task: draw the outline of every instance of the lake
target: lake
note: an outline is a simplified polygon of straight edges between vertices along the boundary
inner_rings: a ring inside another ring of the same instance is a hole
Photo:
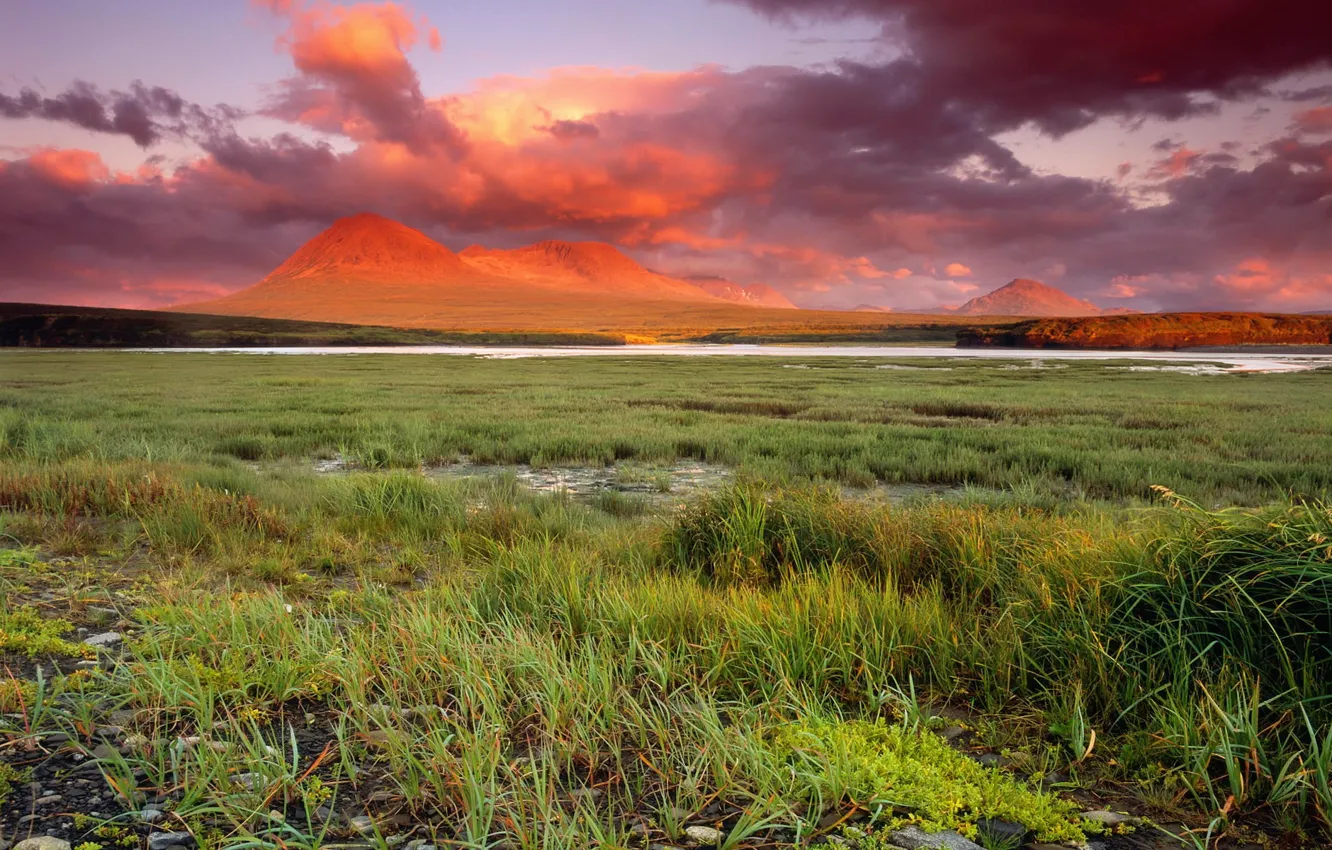
[[[1019,361],[1133,361],[1135,371],[1175,371],[1205,374],[1248,372],[1297,372],[1332,365],[1332,353],[1223,352],[1200,351],[1075,350],[844,345],[713,344],[664,344],[652,345],[544,347],[535,346],[379,346],[166,348],[129,350],[159,353],[218,353],[262,355],[417,355],[470,356],[492,359],[547,357],[738,356],[777,357],[791,359],[814,357],[940,359]]]

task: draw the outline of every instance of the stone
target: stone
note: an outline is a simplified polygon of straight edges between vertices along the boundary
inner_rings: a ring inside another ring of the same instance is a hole
[[[188,847],[194,845],[194,837],[188,832],[173,832],[156,832],[149,835],[148,840],[148,850],[167,850],[171,847],[175,846]]]
[[[1122,825],[1135,825],[1140,823],[1141,819],[1133,815],[1105,810],[1092,810],[1081,813],[1083,818],[1110,828]]]
[[[95,759],[106,760],[112,759],[119,755],[118,749],[106,743],[102,743],[95,747],[91,754]]]
[[[63,797],[58,794],[50,794],[41,797],[34,802],[40,806],[53,804],[62,801]]]
[[[26,839],[15,844],[12,850],[71,850],[70,842],[51,836],[40,836]]]
[[[41,739],[43,744],[52,746],[67,743],[71,740],[71,736],[63,732],[54,732],[43,735]]]
[[[90,660],[80,660],[75,665],[76,669],[81,670],[87,670],[100,669],[101,665],[100,661]]]
[[[700,845],[712,847],[721,844],[724,837],[723,833],[719,830],[711,827],[703,826],[690,826],[685,828],[684,833],[690,839]]]
[[[597,788],[578,788],[569,792],[570,798],[576,801],[582,800],[586,800],[594,803],[604,796],[604,791]]]
[[[83,644],[97,648],[110,648],[115,646],[123,641],[123,637],[119,632],[109,631],[91,635],[83,640]]]
[[[906,850],[983,850],[982,846],[953,831],[934,833],[928,833],[913,825],[900,830],[896,830],[889,835],[889,840],[894,844]]]
[[[368,816],[362,815],[351,818],[349,824],[353,830],[362,835],[373,835],[376,830],[376,825],[374,819]]]
[[[1022,845],[1030,834],[1030,830],[1024,824],[991,818],[982,818],[977,821],[978,836],[986,845],[1016,847]]]
[[[383,840],[386,847],[393,848],[402,846],[406,841],[406,837],[402,835],[393,835],[391,836],[386,836]]]
[[[237,785],[242,787],[249,791],[253,791],[257,788],[262,787],[266,784],[258,774],[252,773],[241,773],[232,777],[232,781]]]
[[[87,606],[86,613],[94,623],[101,625],[112,623],[120,618],[119,612],[115,609],[97,606]]]
[[[160,810],[152,808],[146,808],[139,812],[139,818],[142,822],[151,824],[159,822],[165,817],[165,813]]]

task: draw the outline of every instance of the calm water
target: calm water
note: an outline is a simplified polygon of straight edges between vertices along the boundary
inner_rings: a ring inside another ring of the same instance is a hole
[[[1033,366],[1050,361],[1097,361],[1116,360],[1135,361],[1135,366],[1119,367],[1139,371],[1173,371],[1209,374],[1228,372],[1292,372],[1332,366],[1332,353],[1225,353],[1217,352],[1049,350],[890,346],[736,345],[675,344],[584,347],[549,347],[521,346],[499,347],[465,346],[181,348],[132,350],[160,353],[226,353],[260,355],[362,355],[395,354],[473,356],[490,359],[510,359],[539,357],[742,356],[777,357],[791,359],[814,357],[935,359],[1029,361]]]

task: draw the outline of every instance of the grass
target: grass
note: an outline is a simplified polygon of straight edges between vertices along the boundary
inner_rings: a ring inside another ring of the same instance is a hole
[[[1259,837],[1316,847],[1332,836],[1332,514],[1324,474],[1318,375],[1190,377],[1063,370],[1013,372],[988,366],[905,372],[845,364],[794,370],[777,363],[524,362],[22,355],[0,398],[7,437],[0,459],[0,621],[59,642],[109,605],[129,616],[127,648],[95,671],[37,676],[20,665],[31,649],[48,671],[65,647],[18,641],[0,655],[12,672],[0,685],[0,757],[48,787],[96,747],[98,727],[122,727],[119,747],[96,758],[96,776],[115,802],[94,819],[47,815],[68,837],[107,848],[143,840],[144,829],[116,812],[163,806],[167,828],[189,831],[203,848],[314,847],[360,841],[388,848],[408,835],[441,846],[548,848],[688,843],[687,827],[721,827],[724,848],[804,845],[843,833],[870,849],[903,824],[953,828],[988,842],[986,818],[1020,822],[1037,841],[1079,840],[1091,830],[1078,812],[1106,803],[1193,828],[1209,847]],[[1206,418],[1216,445],[1258,446],[1260,420],[1276,435],[1228,467],[1195,470],[1173,491],[1171,442],[1122,458],[1108,502],[1071,499],[1038,477],[963,481],[1018,486],[890,505],[820,485],[819,430],[880,445],[909,481],[919,459],[855,416],[889,403],[963,446],[970,432],[992,432],[1014,452],[1069,451],[1073,490],[1092,493],[1106,462],[1091,449],[1128,415],[1154,436],[1194,433]],[[337,446],[381,445],[391,466],[457,451],[511,451],[520,431],[538,456],[567,458],[614,431],[619,426],[625,481],[644,481],[680,440],[710,441],[744,467],[738,483],[677,503],[611,491],[590,501],[526,492],[513,477],[439,481],[407,468],[315,475],[309,458]],[[218,448],[222,435],[262,441],[255,467]],[[326,412],[343,403],[363,407],[345,420]],[[1274,458],[1301,452],[1306,463],[1280,468]]]
[[[413,468],[466,456],[479,463],[659,465],[690,458],[728,465],[770,481],[819,480],[851,485],[914,483],[1044,491],[1060,500],[1152,500],[1151,484],[1162,484],[1208,507],[1326,494],[1332,479],[1332,413],[1324,402],[1332,371],[1282,375],[1195,375],[1125,372],[1097,363],[1053,364],[1068,368],[1033,368],[998,362],[928,361],[911,370],[875,368],[892,362],[837,360],[774,362],[767,358],[543,359],[511,361],[397,356],[273,358],[256,356],[13,351],[0,353],[0,457],[52,462],[76,458],[224,463],[228,458],[261,463],[341,455],[371,467]]]

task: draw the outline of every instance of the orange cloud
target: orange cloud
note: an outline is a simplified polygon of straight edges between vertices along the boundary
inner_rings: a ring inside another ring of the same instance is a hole
[[[56,149],[44,148],[31,153],[26,161],[29,167],[50,179],[71,188],[86,188],[95,183],[107,180],[112,174],[98,153],[80,149]]]
[[[969,277],[973,274],[972,270],[967,266],[960,263],[954,262],[946,265],[944,271],[945,275],[952,278]]]
[[[430,50],[442,48],[442,36],[423,19],[414,20],[405,5],[361,3],[341,7],[322,0],[304,4],[295,0],[256,0],[257,4],[286,20],[288,27],[276,43],[291,56],[299,76],[280,85],[280,94],[268,105],[267,114],[327,131],[341,133],[359,141],[377,140],[402,144],[418,152],[439,147],[454,149],[460,145],[458,133],[436,109],[428,107],[420,88],[419,77],[406,55],[423,33]]]
[[[1263,257],[1251,257],[1237,264],[1232,272],[1215,275],[1212,281],[1228,299],[1244,306],[1271,309],[1297,310],[1332,307],[1332,273],[1291,268]]]
[[[1170,156],[1155,163],[1146,175],[1151,179],[1164,180],[1179,178],[1188,172],[1194,163],[1204,152],[1181,146],[1172,152]]]

